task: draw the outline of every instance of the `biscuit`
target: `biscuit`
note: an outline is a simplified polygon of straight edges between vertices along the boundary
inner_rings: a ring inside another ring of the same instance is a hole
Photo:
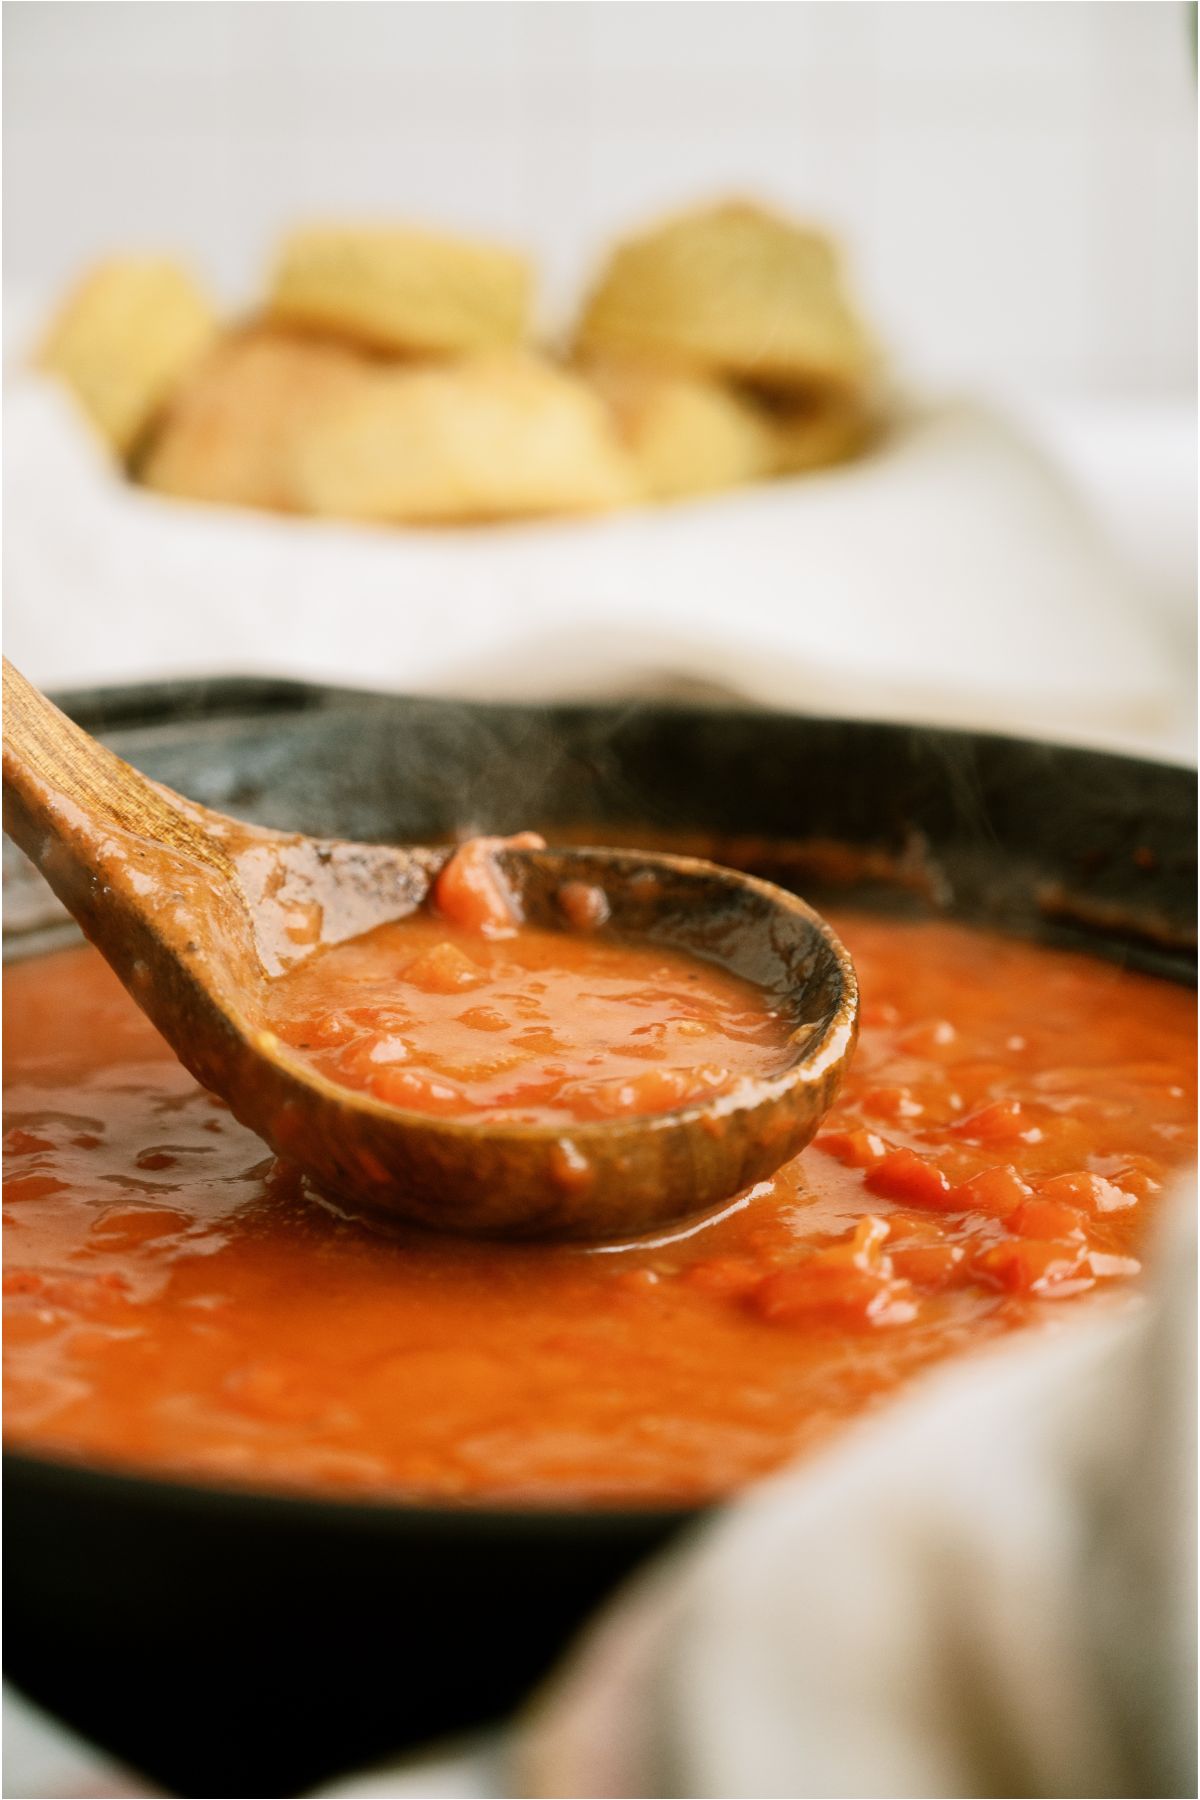
[[[827,385],[854,386],[865,378],[875,358],[869,341],[844,292],[835,252],[827,239],[749,202],[732,202],[686,214],[618,247],[587,302],[576,336],[581,351],[642,358],[789,388]]]
[[[220,343],[198,366],[169,404],[137,473],[146,486],[173,497],[283,511],[296,511],[299,503],[292,479],[293,448],[297,436],[332,405],[345,399],[365,379],[366,361],[346,348],[253,327]]]
[[[286,324],[327,332],[378,351],[443,355],[517,344],[528,334],[533,279],[526,260],[507,249],[430,234],[415,229],[329,226],[296,230],[282,246],[268,303],[269,315]]]
[[[773,425],[763,406],[718,381],[631,364],[606,361],[587,367],[586,374],[611,409],[621,437],[635,465],[645,498],[665,500],[729,488],[769,476],[777,465],[778,452]]]
[[[296,447],[296,483],[306,508],[323,515],[374,521],[449,523],[597,511],[637,498],[636,478],[602,402],[581,379],[530,353],[496,352],[437,367],[377,368],[365,386],[308,428]]]
[[[116,258],[96,266],[70,294],[41,345],[36,361],[66,382],[99,432],[121,457],[129,455],[170,393],[214,338],[217,318],[206,296],[184,269],[164,259]]]

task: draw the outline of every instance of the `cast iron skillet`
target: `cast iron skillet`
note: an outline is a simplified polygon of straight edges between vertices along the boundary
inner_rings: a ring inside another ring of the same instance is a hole
[[[475,830],[543,829],[549,837],[693,848],[795,887],[817,903],[835,899],[909,911],[935,909],[1099,954],[1177,980],[1195,975],[1195,779],[1186,769],[990,736],[700,708],[483,706],[367,695],[279,682],[218,680],[60,696],[64,708],[147,773],[218,809],[280,827],[362,839],[425,841]],[[681,1510],[532,1511],[346,1503],[227,1491],[72,1467],[12,1453],[5,1462],[7,1672],[34,1697],[180,1794],[199,1796],[283,1796],[407,1743],[502,1714],[530,1687],[589,1609],[626,1571],[688,1523]],[[9,952],[27,956],[71,938],[44,889],[6,844]]]

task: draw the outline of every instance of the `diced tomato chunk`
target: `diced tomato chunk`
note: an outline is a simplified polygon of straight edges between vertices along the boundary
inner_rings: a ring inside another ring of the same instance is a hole
[[[1085,1236],[1085,1217],[1077,1208],[1055,1199],[1035,1197],[1022,1203],[1006,1221],[1008,1231],[1024,1238],[1061,1241]]]
[[[898,1210],[890,1214],[887,1221],[889,1228],[889,1247],[899,1241],[921,1243],[939,1243],[945,1240],[949,1228],[943,1216],[924,1208],[910,1212]]]
[[[1087,1289],[1095,1283],[1088,1265],[1086,1246],[1079,1242],[1062,1242],[1009,1238],[976,1253],[973,1264],[976,1274],[1011,1293],[1033,1294],[1045,1298],[1064,1298]]]
[[[986,1105],[959,1122],[953,1129],[959,1134],[981,1144],[1013,1147],[1042,1141],[1043,1131],[1020,1100],[1013,1099],[1001,1099]]]
[[[443,942],[424,952],[405,967],[401,973],[404,980],[430,994],[451,994],[485,985],[489,980],[487,973],[458,947],[448,942]]]
[[[332,1010],[305,1023],[307,1044],[325,1047],[335,1047],[347,1042],[355,1035],[356,1027],[355,1022],[343,1012]]]
[[[872,1116],[894,1120],[915,1119],[924,1113],[925,1107],[905,1085],[873,1087],[861,1095],[861,1108]]]
[[[562,884],[557,895],[559,904],[571,926],[578,931],[595,931],[608,921],[610,914],[610,906],[604,890],[598,886],[579,881],[569,881]]]
[[[947,1286],[966,1265],[966,1252],[961,1245],[950,1243],[914,1243],[893,1248],[891,1258],[896,1274],[919,1286],[935,1289]]]
[[[883,1137],[864,1129],[824,1132],[815,1138],[812,1146],[847,1166],[871,1168],[888,1154],[889,1147]]]
[[[343,1050],[337,1061],[339,1074],[357,1085],[372,1087],[382,1071],[407,1062],[411,1055],[411,1044],[402,1037],[389,1033],[380,1033],[374,1035],[361,1037]]]
[[[897,1277],[891,1258],[884,1249],[889,1229],[887,1222],[870,1214],[860,1220],[849,1240],[814,1253],[793,1269],[783,1270],[762,1280],[749,1296],[752,1309],[767,1322],[785,1324],[824,1319],[850,1326],[868,1327],[891,1326],[910,1322],[919,1310],[910,1285]]]
[[[1005,1218],[1027,1200],[1033,1197],[1033,1190],[1010,1164],[984,1170],[953,1189],[954,1205],[960,1210],[981,1212],[996,1218]]]
[[[1112,1169],[1109,1178],[1117,1191],[1126,1196],[1126,1204],[1131,1203],[1130,1196],[1134,1200],[1144,1200],[1153,1196],[1161,1191],[1165,1172],[1162,1166],[1149,1157],[1139,1156],[1126,1164]]]
[[[459,1022],[474,1030],[492,1033],[506,1030],[513,1022],[510,1018],[494,1006],[480,1005],[469,1008],[458,1016]]]
[[[380,1099],[391,1106],[437,1115],[461,1114],[469,1110],[467,1099],[460,1089],[447,1082],[418,1070],[396,1064],[380,1066],[371,1076],[369,1082],[370,1090]]]
[[[605,1080],[573,1082],[564,1091],[564,1097],[576,1117],[582,1120],[612,1118],[661,1112],[700,1102],[717,1094],[730,1084],[730,1071],[715,1065],[699,1064],[689,1068],[651,1067],[635,1076]]]
[[[452,923],[487,936],[509,936],[521,923],[519,908],[495,861],[495,854],[500,848],[536,849],[545,848],[544,839],[528,831],[509,838],[477,837],[460,846],[443,867],[434,884],[433,897],[438,910]]]
[[[1039,1184],[1039,1193],[1045,1201],[1063,1203],[1082,1208],[1091,1213],[1108,1213],[1125,1210],[1137,1204],[1138,1195],[1121,1187],[1102,1176],[1083,1171],[1060,1175]]]
[[[951,1185],[943,1173],[932,1164],[908,1149],[897,1149],[885,1156],[866,1176],[866,1187],[884,1197],[910,1204],[945,1209],[954,1207]]]

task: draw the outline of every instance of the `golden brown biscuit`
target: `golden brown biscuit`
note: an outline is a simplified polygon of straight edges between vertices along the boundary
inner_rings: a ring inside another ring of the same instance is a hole
[[[496,352],[437,367],[374,370],[368,383],[308,429],[296,448],[296,484],[308,510],[335,517],[398,522],[459,522],[596,511],[636,497],[636,481],[602,401],[577,377],[527,352]]]
[[[528,334],[533,281],[527,261],[507,249],[435,235],[413,229],[327,226],[296,230],[282,246],[268,304],[271,317],[288,324],[321,330],[381,351],[447,354],[515,344]]]
[[[208,299],[186,271],[167,259],[116,258],[96,266],[71,293],[48,332],[37,357],[39,364],[64,379],[102,435],[122,457],[131,451],[167,397],[216,335],[216,316]]]
[[[170,403],[138,473],[145,485],[175,497],[287,511],[297,510],[298,500],[292,478],[293,449],[298,435],[332,405],[345,399],[365,377],[366,360],[344,347],[255,327],[226,339],[206,357]]]
[[[823,235],[800,228],[753,203],[731,202],[688,213],[618,247],[586,305],[576,339],[581,350],[661,361],[790,388],[813,384],[857,385],[874,360],[868,337],[846,299],[833,247]]]
[[[778,452],[773,427],[763,406],[719,382],[699,376],[682,375],[637,364],[602,361],[589,366],[585,373],[611,409],[620,434],[635,464],[645,497],[664,500],[724,489],[766,477],[776,469]]]

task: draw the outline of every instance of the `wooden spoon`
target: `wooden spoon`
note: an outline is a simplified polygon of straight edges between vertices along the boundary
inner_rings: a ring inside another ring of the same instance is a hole
[[[825,923],[798,898],[763,882],[690,858],[611,850],[502,849],[497,863],[530,924],[563,928],[559,893],[567,880],[602,886],[610,906],[610,930],[707,956],[784,996],[793,1059],[782,1074],[671,1113],[561,1127],[442,1119],[395,1108],[321,1075],[266,1028],[265,999],[271,980],[314,950],[407,915],[423,903],[450,850],[320,840],[245,825],[195,804],[142,776],[70,721],[4,661],[4,824],[191,1073],[280,1154],[305,1168],[320,1189],[356,1207],[447,1231],[509,1237],[608,1238],[628,1236],[715,1205],[775,1170],[809,1141],[836,1091],[857,1032],[857,988],[851,960]]]

